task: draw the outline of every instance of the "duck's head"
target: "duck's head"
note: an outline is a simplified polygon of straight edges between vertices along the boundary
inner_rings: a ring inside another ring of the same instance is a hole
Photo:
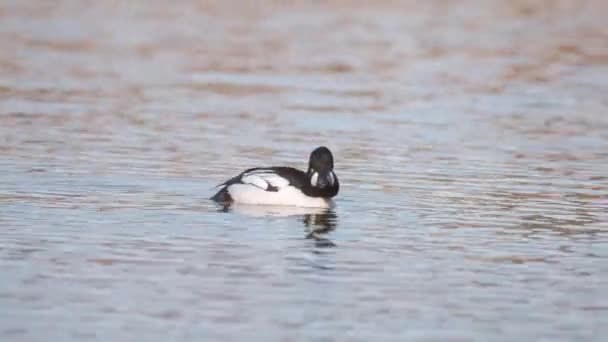
[[[334,165],[333,156],[330,150],[326,146],[321,146],[312,151],[309,160],[309,164],[307,174],[310,180],[310,183],[313,188],[324,189],[336,188],[338,185],[338,179],[333,171]]]

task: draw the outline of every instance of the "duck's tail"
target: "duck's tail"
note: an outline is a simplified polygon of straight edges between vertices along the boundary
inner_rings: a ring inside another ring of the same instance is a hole
[[[210,198],[210,199],[219,203],[230,203],[233,201],[226,187],[221,188],[216,194],[211,197]]]

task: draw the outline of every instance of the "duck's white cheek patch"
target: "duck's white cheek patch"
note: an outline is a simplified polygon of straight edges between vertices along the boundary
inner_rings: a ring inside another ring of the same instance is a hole
[[[317,172],[314,172],[311,178],[311,182],[310,180],[312,186],[316,187],[317,186],[318,176]]]
[[[330,172],[329,175],[330,184],[333,186],[335,182],[335,176],[333,172]]]

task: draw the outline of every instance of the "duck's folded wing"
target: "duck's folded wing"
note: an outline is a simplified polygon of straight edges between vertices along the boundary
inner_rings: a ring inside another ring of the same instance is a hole
[[[271,169],[257,169],[249,171],[242,174],[240,179],[241,183],[246,184],[252,185],[264,190],[269,191],[278,191],[282,188],[286,187],[290,184],[289,180],[281,176]]]

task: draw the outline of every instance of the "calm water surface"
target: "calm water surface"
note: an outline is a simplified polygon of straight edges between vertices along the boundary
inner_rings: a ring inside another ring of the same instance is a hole
[[[608,334],[608,41],[606,2],[543,1],[317,2],[198,2],[151,2],[3,1],[0,5],[0,337],[5,341],[178,341],[309,340],[565,341],[600,340]],[[327,212],[274,208],[239,207],[224,213],[207,200],[218,182],[251,166],[286,165],[304,168],[310,150],[321,143],[333,149],[342,187],[335,209]],[[308,238],[314,230],[322,239]]]

